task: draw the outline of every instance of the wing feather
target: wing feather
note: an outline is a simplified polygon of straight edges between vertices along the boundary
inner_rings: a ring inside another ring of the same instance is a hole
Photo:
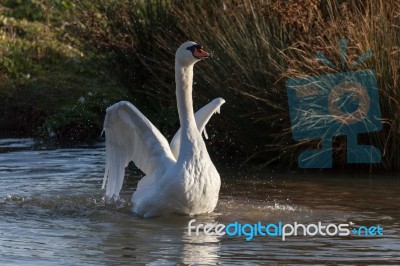
[[[225,100],[221,98],[217,98],[212,101],[200,109],[195,113],[195,117],[196,123],[198,129],[201,134],[203,133],[206,139],[208,139],[208,135],[205,129],[205,127],[208,122],[214,113],[218,113],[220,112],[220,108],[225,102]],[[174,136],[171,142],[170,143],[171,151],[175,158],[178,158],[179,154],[181,129],[179,129]]]
[[[133,105],[125,100],[108,107],[104,123],[104,129],[106,137],[106,163],[102,189],[106,188],[106,195],[110,197],[118,197],[124,178],[125,168],[131,161],[148,176],[154,176],[155,171],[159,175],[163,173],[176,162],[166,139],[152,123]]]

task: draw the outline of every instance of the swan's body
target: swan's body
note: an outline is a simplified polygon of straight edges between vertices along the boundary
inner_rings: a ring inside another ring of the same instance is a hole
[[[178,131],[169,145],[166,139],[157,129],[138,109],[128,102],[119,102],[108,108],[104,124],[104,128],[106,135],[106,165],[103,188],[106,186],[106,195],[110,197],[118,197],[124,178],[124,171],[129,162],[133,161],[137,167],[146,174],[139,182],[136,191],[132,194],[133,211],[145,217],[150,217],[173,213],[179,213],[191,215],[212,212],[217,204],[220,185],[220,177],[208,154],[205,143],[201,135],[204,131],[206,124],[214,113],[218,112],[224,100],[220,98],[214,100],[194,114],[192,100],[193,67],[196,62],[210,55],[202,50],[200,46],[193,42],[186,42],[176,51],[175,66],[176,90],[178,109],[181,127]]]

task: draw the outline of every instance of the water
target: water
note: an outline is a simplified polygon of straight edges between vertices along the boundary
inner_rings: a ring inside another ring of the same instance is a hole
[[[357,176],[353,174],[347,176],[291,173],[279,174],[268,171],[240,173],[227,169],[221,171],[223,185],[219,203],[214,213],[195,217],[175,216],[152,219],[143,219],[130,212],[130,197],[140,176],[139,172],[131,170],[123,188],[122,200],[112,203],[104,201],[101,189],[105,148],[103,144],[75,149],[43,149],[30,139],[1,139],[0,147],[0,265],[131,265],[139,263],[154,265],[165,264],[257,264],[270,262],[291,263],[344,263],[349,261],[372,264],[383,263],[400,264],[400,178],[394,174],[386,175]],[[194,217],[197,223],[255,223],[259,221],[267,223],[292,223],[296,221],[306,224],[320,222],[327,223],[355,223],[355,227],[363,225],[370,226],[379,224],[384,230],[384,236],[339,236],[327,237],[293,236],[284,241],[277,237],[255,237],[250,241],[246,241],[244,236],[188,236],[187,224]]]

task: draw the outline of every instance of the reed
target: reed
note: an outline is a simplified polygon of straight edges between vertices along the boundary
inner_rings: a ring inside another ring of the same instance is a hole
[[[400,3],[396,1],[366,1],[353,0],[347,1],[324,1],[308,32],[296,38],[287,51],[289,65],[283,74],[285,78],[306,75],[316,75],[332,73],[332,70],[315,60],[315,54],[320,51],[333,62],[340,63],[338,39],[349,39],[349,46],[347,51],[346,64],[350,66],[368,49],[372,50],[373,56],[355,69],[346,70],[375,69],[377,76],[381,110],[382,116],[383,130],[377,133],[363,134],[358,139],[363,143],[368,143],[380,148],[382,152],[382,162],[381,167],[385,169],[398,169],[400,165],[398,150],[399,144],[399,119],[397,115],[400,111],[399,96],[400,52],[399,48],[400,40]],[[287,153],[292,154],[310,145],[309,140],[286,147]],[[341,142],[334,154],[339,155],[336,159],[340,167],[345,161],[345,153],[339,150],[346,146]],[[278,143],[287,138],[283,135],[279,137]]]
[[[95,4],[80,0],[75,0],[80,15],[75,32],[100,51],[107,54],[113,59],[122,79],[138,102],[158,115],[156,123],[167,124],[170,129],[177,126],[173,79],[173,60],[176,47],[188,39],[200,42],[215,55],[213,60],[202,62],[203,66],[197,66],[194,85],[197,108],[216,96],[226,97],[227,103],[223,108],[222,119],[217,120],[220,127],[218,136],[222,141],[218,146],[231,157],[239,157],[242,161],[250,159],[263,166],[273,164],[284,167],[295,166],[298,153],[306,148],[320,145],[314,140],[299,142],[292,141],[285,85],[286,78],[333,73],[330,69],[314,58],[316,53],[321,52],[332,61],[340,62],[338,40],[343,37],[349,40],[347,63],[353,62],[370,47],[375,55],[358,68],[374,68],[377,74],[384,128],[381,132],[361,136],[365,141],[382,149],[383,157],[382,166],[386,169],[396,169],[400,167],[400,157],[396,148],[400,145],[399,122],[399,63],[399,2],[395,0],[382,1],[340,0],[299,0],[277,1],[267,0],[207,1],[201,0],[189,2],[176,0],[128,1],[99,0]],[[334,154],[340,165],[344,162],[341,142]]]

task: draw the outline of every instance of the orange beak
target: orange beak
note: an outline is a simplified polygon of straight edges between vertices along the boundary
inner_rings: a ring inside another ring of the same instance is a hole
[[[207,52],[200,48],[195,48],[194,52],[193,53],[194,57],[196,57],[198,59],[208,58],[212,57],[212,54]]]

